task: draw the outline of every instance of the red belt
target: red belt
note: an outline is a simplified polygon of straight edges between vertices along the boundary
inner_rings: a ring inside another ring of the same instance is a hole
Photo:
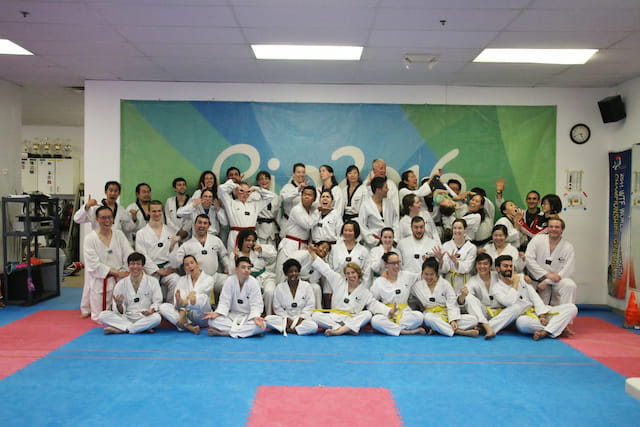
[[[302,244],[308,244],[308,240],[304,240],[294,236],[289,235],[285,235],[285,238],[287,238],[291,240],[299,242],[298,243],[298,249],[301,249]]]
[[[107,299],[107,292],[108,276],[103,279],[103,289],[102,306],[102,310],[104,311],[108,308],[106,307]]]

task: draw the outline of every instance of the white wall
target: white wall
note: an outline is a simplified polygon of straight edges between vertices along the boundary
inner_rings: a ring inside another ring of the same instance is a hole
[[[0,157],[0,196],[5,197],[11,194],[16,194],[20,186],[20,159],[21,142],[22,102],[21,92],[19,87],[15,85],[4,81],[0,81],[0,147],[2,154]],[[0,245],[0,258],[2,255],[2,248]],[[0,226],[2,226],[2,218],[0,218]]]
[[[564,194],[565,170],[583,170],[583,189],[588,195],[586,211],[567,211],[563,215],[568,224],[566,236],[575,246],[577,254],[577,267],[574,277],[579,285],[578,303],[606,304],[606,267],[607,211],[604,201],[607,197],[607,154],[611,141],[611,131],[602,123],[596,102],[611,93],[606,89],[510,88],[490,88],[422,86],[270,85],[143,82],[108,82],[88,81],[85,85],[85,189],[100,194],[105,180],[119,178],[120,146],[120,99],[147,100],[213,100],[228,101],[378,103],[496,105],[556,105],[558,109],[557,120],[557,193]],[[588,124],[592,130],[591,140],[583,146],[572,145],[568,136],[571,126],[579,122]]]

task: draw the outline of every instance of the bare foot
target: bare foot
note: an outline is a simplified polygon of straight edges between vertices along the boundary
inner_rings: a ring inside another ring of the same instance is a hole
[[[335,336],[340,335],[340,334],[337,329],[326,329],[324,333],[325,336]]]
[[[479,331],[476,329],[464,330],[460,329],[456,329],[454,332],[454,334],[471,337],[476,337],[479,335]]]
[[[495,331],[492,328],[488,323],[484,323],[483,326],[485,330],[485,338],[483,339],[488,340],[494,338],[496,335]]]
[[[90,313],[81,313],[81,318],[86,318],[90,317]]]
[[[548,332],[544,330],[539,330],[541,331],[535,331],[533,335],[534,342],[545,338],[548,337],[549,333]]]
[[[150,334],[152,334],[156,332],[154,328],[149,328],[151,329],[147,329],[146,331],[143,332]]]
[[[201,331],[200,332],[200,327],[197,325],[185,324],[184,327],[184,329],[186,329],[195,334],[195,335],[199,335]]]
[[[566,327],[562,332],[559,337],[566,338],[570,336],[575,335],[575,332],[570,329],[569,327]]]
[[[208,336],[230,336],[228,332],[224,332],[212,327],[209,327],[208,332]]]
[[[126,332],[117,328],[113,327],[105,327],[103,331],[105,335],[116,334],[121,334]]]
[[[411,329],[404,329],[400,331],[400,334],[403,335],[425,335],[426,333],[425,329],[421,327],[417,327],[419,328]]]

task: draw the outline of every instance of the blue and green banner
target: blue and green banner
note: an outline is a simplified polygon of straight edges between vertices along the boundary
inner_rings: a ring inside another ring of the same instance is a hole
[[[542,194],[555,192],[556,106],[491,106],[238,102],[194,101],[146,101],[124,100],[121,104],[121,179],[123,186],[123,203],[134,201],[133,187],[141,181],[151,184],[154,198],[162,200],[173,194],[170,181],[178,175],[186,178],[190,188],[195,189],[202,170],[211,170],[219,177],[231,166],[237,166],[249,181],[253,181],[258,171],[267,170],[274,176],[276,191],[288,181],[294,162],[307,164],[307,174],[317,180],[317,169],[324,164],[332,165],[340,182],[348,165],[356,164],[365,177],[374,158],[382,158],[388,163],[388,175],[397,180],[403,171],[411,169],[421,177],[430,175],[433,170],[442,167],[446,178],[455,177],[462,180],[465,188],[482,187],[492,194],[495,178],[506,178],[505,196],[520,203],[527,191],[535,188]]]

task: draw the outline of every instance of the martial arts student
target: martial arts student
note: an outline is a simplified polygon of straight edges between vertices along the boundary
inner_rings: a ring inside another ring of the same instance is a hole
[[[344,212],[344,206],[345,204],[342,191],[338,184],[337,180],[334,173],[333,167],[325,164],[319,167],[319,173],[321,182],[321,186],[317,189],[319,201],[321,196],[324,191],[328,191],[332,194],[333,206],[332,206],[341,219]]]
[[[257,243],[257,236],[256,232],[250,229],[245,229],[240,231],[237,238],[238,246],[229,252],[229,256],[228,265],[234,265],[237,257],[246,257],[250,259],[252,264],[251,275],[258,280],[262,292],[266,314],[272,314],[273,307],[272,305],[273,297],[276,286],[275,273],[267,268],[274,264],[277,256],[276,249],[270,245],[261,245]]]
[[[536,289],[544,302],[551,304],[571,304],[575,303],[577,288],[576,283],[569,277],[573,274],[575,263],[575,252],[572,244],[562,237],[566,223],[560,218],[550,218],[548,221],[547,234],[538,234],[529,242],[525,255],[527,269],[533,279],[537,282]]]
[[[274,329],[283,334],[292,333],[300,335],[309,335],[317,332],[318,326],[316,322],[312,320],[312,314],[316,304],[311,284],[299,278],[301,267],[300,263],[294,259],[289,259],[284,262],[283,267],[284,273],[287,278],[285,282],[280,283],[276,288],[273,303],[273,310],[275,314],[266,316],[265,320],[268,327]]]
[[[201,197],[201,193],[203,189],[208,189],[212,191],[214,195],[217,195],[217,191],[218,181],[216,176],[213,172],[209,170],[205,170],[200,174],[198,185],[198,189],[194,191],[191,202],[196,199]]]
[[[280,196],[275,196],[258,214],[256,227],[256,231],[258,238],[258,242],[262,244],[269,244],[277,248],[280,240],[278,224],[278,220],[280,212]],[[262,189],[271,190],[271,174],[265,170],[258,172],[256,180],[257,185]],[[256,197],[257,195],[252,194],[252,197]]]
[[[387,193],[386,197],[388,198],[395,210],[395,215],[398,216],[400,199],[399,198],[398,189],[394,181],[387,177],[387,166],[385,161],[379,158],[372,160],[372,169],[364,185],[368,188],[369,195],[372,196],[376,192],[371,186],[373,179],[377,177],[382,178],[387,185]]]
[[[166,223],[178,231],[182,239],[186,238],[190,232],[190,228],[184,225],[182,218],[178,216],[178,210],[190,202],[190,197],[187,193],[187,183],[185,179],[181,177],[177,177],[172,182],[172,187],[176,195],[168,198],[167,198],[164,209]]]
[[[127,206],[126,211],[128,214],[126,221],[123,222],[122,227],[123,232],[129,237],[132,243],[135,239],[136,232],[144,227],[149,219],[149,204],[151,200],[151,188],[149,184],[145,183],[139,183],[136,187],[135,191],[136,195],[136,202]]]
[[[101,206],[96,209],[96,217],[99,225],[98,229],[92,231],[85,236],[83,248],[85,265],[87,272],[85,279],[89,282],[84,285],[89,288],[90,313],[93,320],[97,320],[99,313],[108,309],[111,305],[113,289],[117,281],[128,276],[127,265],[127,258],[133,250],[123,232],[119,230],[112,229],[113,223],[113,212],[106,206]]]
[[[372,280],[380,276],[385,271],[386,267],[382,257],[386,252],[394,252],[398,254],[402,260],[400,252],[397,246],[394,238],[395,234],[393,229],[389,227],[384,227],[380,233],[380,243],[369,252],[369,267],[371,271]]]
[[[163,207],[161,202],[157,200],[151,200],[149,207],[149,220],[146,226],[136,233],[135,250],[145,256],[146,260],[145,269],[146,273],[154,277],[159,281],[163,294],[163,301],[173,303],[173,297],[179,277],[176,273],[176,268],[172,265],[173,259],[171,253],[178,248],[179,237],[176,230],[172,227],[163,223]]]
[[[257,280],[251,276],[251,260],[246,257],[238,257],[236,261],[235,274],[228,277],[224,284],[216,310],[205,314],[204,318],[209,320],[208,336],[229,336],[235,338],[243,338],[263,333],[266,328],[266,322],[261,316],[264,309],[263,300]]]
[[[284,236],[279,245],[275,271],[277,276],[277,283],[284,281],[284,275],[282,271],[282,266],[285,261],[290,258],[294,252],[301,249],[305,249],[309,242],[311,230],[318,221],[319,214],[313,206],[316,196],[316,191],[315,187],[308,186],[303,189],[300,194],[301,202],[292,207],[288,218],[284,227]]]
[[[115,181],[107,181],[104,187],[105,197],[99,205],[96,199],[93,199],[89,193],[87,203],[75,212],[73,219],[77,224],[81,224],[90,223],[92,230],[98,229],[99,225],[96,216],[96,211],[99,206],[107,206],[112,210],[114,217],[112,229],[117,230],[121,230],[122,224],[127,218],[127,214],[124,208],[118,203],[118,199],[121,193],[121,186],[119,182]],[[90,304],[90,289],[88,285],[90,281],[87,270],[84,268],[85,284],[83,288],[80,306],[81,314],[82,319],[90,316],[91,309]]]
[[[226,214],[230,229],[227,241],[227,248],[231,250],[236,247],[237,243],[236,239],[239,231],[247,229],[255,230],[257,221],[258,213],[270,203],[274,199],[276,195],[269,190],[258,187],[251,187],[247,182],[241,182],[237,184],[230,179],[218,187],[218,197],[221,202]],[[252,192],[259,194],[259,198],[249,198]],[[235,199],[231,194],[235,194]]]
[[[485,339],[495,338],[496,334],[514,322],[524,310],[529,307],[518,304],[519,299],[516,291],[507,283],[499,279],[497,273],[491,270],[492,258],[486,253],[477,255],[476,262],[477,274],[471,277],[459,295],[458,300],[459,304],[465,306],[469,314],[474,315],[485,331]]]
[[[310,185],[306,178],[306,169],[304,163],[295,163],[293,167],[291,180],[282,187],[280,193],[283,215],[281,219],[280,230],[281,228],[281,237],[284,237],[286,225],[292,208],[301,202],[301,196],[304,189]]]
[[[204,214],[200,214],[196,218],[194,225],[194,236],[186,242],[175,251],[174,260],[174,265],[179,265],[186,255],[193,255],[204,272],[213,277],[215,281],[214,291],[217,298],[220,292],[230,270],[228,261],[226,248],[223,242],[216,236],[207,232],[210,228],[210,220],[208,215]]]
[[[427,257],[434,256],[434,251],[439,245],[437,241],[432,239],[425,234],[425,221],[421,216],[415,216],[411,222],[411,227],[412,235],[399,241],[398,246],[398,250],[400,253],[406,270],[412,272],[420,274],[422,264]]]
[[[344,208],[343,221],[352,220],[357,220],[361,204],[364,198],[369,197],[367,189],[360,179],[360,172],[357,166],[351,165],[347,167],[345,175],[346,184],[342,191],[343,191]]]
[[[312,318],[321,328],[325,329],[325,336],[332,336],[348,334],[357,335],[362,327],[369,323],[372,317],[372,312],[376,314],[383,314],[391,318],[396,310],[387,306],[374,299],[367,287],[361,284],[362,271],[356,263],[348,263],[344,268],[344,276],[332,270],[330,266],[316,255],[312,245],[306,249],[314,260],[312,266],[324,276],[330,284],[332,291],[331,309],[325,309],[313,312]]]
[[[555,338],[562,335],[568,335],[572,332],[567,328],[569,324],[577,315],[577,307],[573,304],[563,304],[553,307],[545,304],[534,289],[524,279],[523,275],[513,275],[513,261],[509,255],[503,255],[496,258],[496,270],[501,280],[512,283],[512,286],[518,293],[520,300],[531,306],[528,310],[519,316],[516,321],[516,326],[519,332],[526,334],[532,334],[535,341],[548,337]]]
[[[405,335],[426,334],[425,330],[421,326],[423,322],[423,315],[419,312],[412,310],[407,303],[411,290],[419,275],[415,273],[400,270],[401,261],[399,255],[393,252],[388,252],[383,255],[383,260],[385,264],[385,272],[373,282],[370,290],[373,297],[394,311],[392,316],[376,314],[372,317],[371,324],[374,329],[384,334],[394,336]]]
[[[358,222],[350,220],[344,223],[340,231],[341,238],[332,247],[329,257],[329,264],[334,271],[343,271],[344,267],[347,263],[355,263],[362,269],[362,284],[368,288],[371,286],[371,270],[369,264],[369,250],[357,241],[360,235],[360,228]],[[332,290],[327,286],[323,286],[323,294],[330,294]]]
[[[473,269],[477,251],[476,246],[466,239],[466,231],[467,225],[465,219],[456,219],[452,224],[452,240],[447,241],[441,247],[437,247],[433,249],[434,256],[439,260],[441,274],[450,282],[456,292],[460,292],[462,288],[467,282]]]
[[[134,252],[127,256],[127,262],[130,274],[116,284],[113,293],[112,310],[106,310],[101,312],[98,317],[98,321],[106,326],[104,330],[104,335],[128,333],[132,334],[146,332],[154,333],[154,328],[160,324],[162,318],[158,312],[159,307],[162,302],[162,294],[158,280],[144,273],[145,257],[141,253]]]
[[[358,217],[358,222],[361,228],[364,243],[370,248],[374,247],[378,244],[380,230],[385,227],[390,227],[397,231],[398,225],[398,209],[397,202],[388,196],[389,188],[386,178],[376,177],[371,180],[372,196],[363,200]]]
[[[228,220],[225,212],[216,196],[211,189],[204,188],[198,198],[192,198],[191,202],[178,209],[178,215],[182,218],[185,229],[189,229],[193,233],[195,233],[195,218],[200,215],[205,214],[209,219],[211,224],[208,232],[217,236],[221,236],[221,227],[228,225]]]
[[[478,323],[476,317],[470,314],[462,314],[456,293],[450,283],[439,275],[439,262],[434,256],[425,260],[422,266],[422,279],[415,283],[411,291],[423,308],[425,326],[432,332],[451,337],[455,334],[472,337],[476,337],[480,334],[476,327]]]
[[[500,210],[503,216],[496,221],[496,225],[500,224],[506,227],[507,231],[507,242],[517,249],[519,249],[526,237],[525,235],[521,233],[523,213],[515,204],[513,201],[507,200],[500,205]]]
[[[232,166],[227,169],[226,174],[226,180],[230,180],[237,184],[239,184],[244,178],[244,176],[237,167],[233,166]]]
[[[214,278],[201,270],[196,259],[193,255],[186,255],[183,260],[183,268],[186,274],[180,278],[176,287],[173,299],[175,303],[164,303],[159,308],[161,315],[176,327],[178,331],[187,330],[197,335],[200,335],[200,328],[208,326],[208,322],[204,317],[205,313],[211,312],[211,300],[214,284]]]
[[[513,266],[516,272],[521,273],[524,271],[525,265],[525,259],[524,252],[520,252],[506,241],[508,230],[503,224],[498,224],[492,228],[492,241],[486,244],[482,249],[478,249],[478,253],[486,253],[490,255],[494,261],[499,255],[510,255],[514,261]]]
[[[299,262],[301,266],[299,276],[300,279],[310,283],[314,294],[316,305],[315,309],[330,308],[331,303],[329,294],[327,300],[328,301],[323,301],[322,284],[324,280],[321,274],[312,267],[313,260],[306,248],[300,250],[294,251],[291,258]],[[329,256],[332,245],[327,242],[321,241],[314,245],[313,248],[317,256],[327,263],[329,263]]]
[[[464,213],[461,217],[466,222],[465,233],[466,239],[470,241],[478,241],[483,240],[482,236],[477,235],[480,227],[487,215],[484,208],[485,202],[485,197],[479,194],[473,194],[469,200],[468,205],[463,205],[462,209],[456,212],[456,216],[460,217],[461,214]]]
[[[425,231],[428,237],[440,244],[441,243],[438,231],[434,221],[427,209],[424,209],[421,198],[414,194],[408,193],[402,199],[402,216],[400,219],[398,227],[398,239],[401,240],[412,235],[411,224],[412,219],[418,216],[422,217],[425,222]]]
[[[339,239],[343,223],[342,214],[337,210],[333,208],[334,204],[333,193],[329,190],[324,190],[319,194],[318,215],[318,222],[313,227],[311,231],[311,237],[314,244],[320,241],[326,241],[334,245]]]
[[[401,174],[401,181],[398,187],[398,192],[401,205],[403,200],[408,194],[413,194],[421,199],[430,195],[432,191],[430,184],[432,177],[427,179],[423,179],[422,184],[418,187],[418,178],[413,171],[407,170]],[[439,174],[437,171],[434,175],[441,175],[443,170],[439,170]]]

